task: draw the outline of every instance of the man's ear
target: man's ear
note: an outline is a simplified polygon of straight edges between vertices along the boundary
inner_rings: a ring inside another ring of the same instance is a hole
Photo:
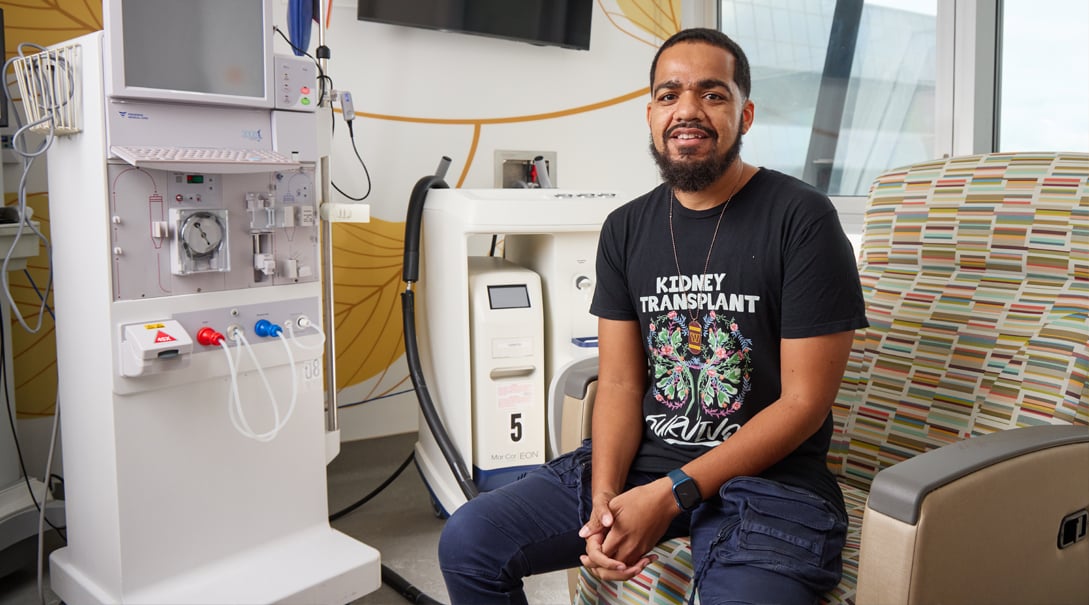
[[[753,101],[746,99],[742,112],[742,118],[741,133],[746,134],[751,127],[753,123],[755,111],[755,107]]]

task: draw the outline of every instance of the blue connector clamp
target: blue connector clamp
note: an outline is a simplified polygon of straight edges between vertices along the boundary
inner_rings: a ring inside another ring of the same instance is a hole
[[[275,337],[280,335],[283,331],[282,327],[265,319],[261,319],[256,322],[254,329],[255,334],[262,337]]]

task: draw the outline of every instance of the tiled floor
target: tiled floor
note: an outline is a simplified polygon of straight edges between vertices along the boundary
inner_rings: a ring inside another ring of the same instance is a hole
[[[334,527],[379,550],[384,564],[429,597],[445,603],[447,596],[436,562],[436,544],[444,522],[435,516],[424,484],[414,465],[409,465],[400,476],[371,501],[335,522]],[[342,452],[328,467],[329,502],[331,511],[339,511],[369,493],[389,477],[411,453],[417,436],[413,433],[342,444]],[[0,580],[0,605],[38,605],[37,579],[32,560],[28,560],[26,568]],[[556,572],[526,579],[528,601],[534,605],[559,605],[569,602],[565,572]],[[409,601],[384,584],[379,590],[360,599],[354,605],[401,605]],[[55,605],[59,600],[49,589],[45,578],[46,605]],[[50,548],[57,548],[58,540],[50,539]]]

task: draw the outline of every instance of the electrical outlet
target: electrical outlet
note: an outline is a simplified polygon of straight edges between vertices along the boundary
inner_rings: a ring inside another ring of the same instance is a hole
[[[557,154],[553,151],[533,151],[495,150],[495,172],[494,187],[499,188],[518,188],[535,187],[540,185],[531,182],[532,169],[535,157],[541,156],[544,160],[548,171],[549,180],[554,188],[558,186],[557,175]]]

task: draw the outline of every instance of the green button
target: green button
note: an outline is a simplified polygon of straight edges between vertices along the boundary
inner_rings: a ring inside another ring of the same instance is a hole
[[[310,99],[306,97],[303,97],[301,101],[301,104],[305,105],[309,105],[310,103]]]

